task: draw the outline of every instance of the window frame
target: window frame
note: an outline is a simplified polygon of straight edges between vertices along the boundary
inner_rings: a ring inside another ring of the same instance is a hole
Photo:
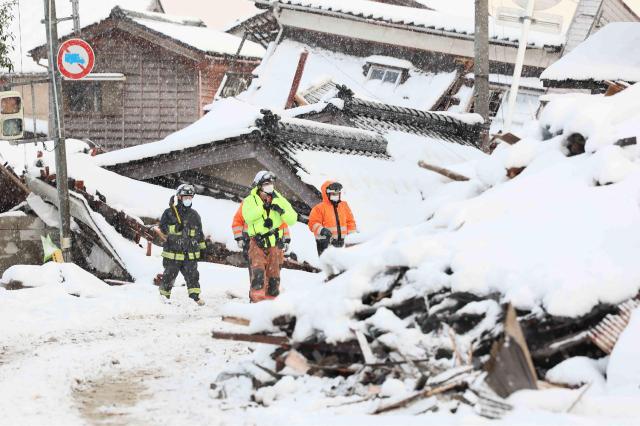
[[[403,73],[405,70],[401,68],[397,68],[373,63],[370,63],[369,70],[367,74],[367,81],[374,81],[376,80],[382,83],[387,83],[392,84],[395,88],[399,85],[402,79]],[[382,70],[382,78],[378,79],[373,77],[374,72],[378,72]],[[391,74],[396,74],[396,78],[393,82],[387,80],[387,76]]]

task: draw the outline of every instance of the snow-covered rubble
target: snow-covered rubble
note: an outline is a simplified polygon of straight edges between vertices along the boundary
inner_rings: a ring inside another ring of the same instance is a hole
[[[8,285],[12,283],[21,285],[25,287],[41,287],[49,285],[60,286],[69,294],[81,297],[95,297],[103,295],[110,290],[107,284],[97,278],[74,264],[68,263],[61,263],[49,262],[42,265],[16,265],[11,267],[4,272],[0,281],[0,286]]]
[[[350,364],[348,344],[356,341],[354,331],[363,332],[378,360],[430,358],[429,370],[465,360],[466,353],[484,364],[488,355],[488,346],[500,334],[501,303],[512,302],[534,349],[548,348],[552,339],[587,329],[620,303],[640,294],[640,266],[634,256],[640,249],[640,155],[635,145],[624,147],[613,145],[620,137],[640,136],[640,84],[614,96],[560,97],[552,99],[541,117],[540,128],[514,145],[501,144],[491,156],[452,168],[472,178],[466,182],[453,182],[436,189],[421,205],[424,222],[418,225],[391,228],[368,242],[346,249],[330,249],[321,257],[330,281],[309,282],[303,290],[284,293],[276,301],[254,305],[229,304],[225,313],[250,319],[249,332],[284,331],[305,355],[313,357],[305,345],[324,344],[328,355],[337,349],[340,362]],[[575,357],[551,370],[548,377],[574,386],[583,383],[595,384],[589,398],[603,402],[605,364]],[[631,383],[635,376],[625,377],[632,343],[637,345],[636,314],[608,368],[614,383]],[[572,157],[566,147],[566,138],[575,133],[585,135],[587,152]],[[541,349],[533,358],[548,368],[560,359]],[[521,166],[525,171],[508,180],[505,170]],[[595,346],[575,349],[591,355],[600,353]],[[575,394],[568,392],[568,404],[560,403],[566,410]]]

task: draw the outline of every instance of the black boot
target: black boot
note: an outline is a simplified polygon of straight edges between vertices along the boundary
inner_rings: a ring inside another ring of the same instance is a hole
[[[267,295],[271,297],[277,297],[279,294],[279,288],[280,280],[279,278],[271,277],[269,279],[267,291]]]
[[[251,282],[251,288],[254,290],[260,290],[263,288],[264,284],[264,275],[265,271],[262,269],[257,269],[253,271],[253,276]]]

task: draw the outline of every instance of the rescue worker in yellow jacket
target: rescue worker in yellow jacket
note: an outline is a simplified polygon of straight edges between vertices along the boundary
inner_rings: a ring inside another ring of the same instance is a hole
[[[357,231],[356,221],[352,212],[347,202],[342,199],[342,192],[343,186],[339,182],[327,181],[321,186],[322,202],[313,207],[309,215],[308,226],[310,230],[314,233],[316,240],[318,255],[328,248],[330,244],[336,247],[343,247],[346,236]]]
[[[252,303],[271,298],[279,296],[280,278],[280,268],[284,259],[284,232],[281,227],[283,223],[290,226],[297,222],[297,214],[291,205],[274,187],[276,179],[275,175],[268,171],[259,171],[254,180],[255,185],[250,194],[242,202],[242,215],[247,226],[247,234],[249,238],[249,247],[248,251],[251,273],[251,280],[250,299]]]

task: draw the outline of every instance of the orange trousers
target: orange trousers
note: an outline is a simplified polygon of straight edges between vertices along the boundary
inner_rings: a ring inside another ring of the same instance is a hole
[[[248,255],[249,255],[251,283],[250,286],[249,298],[252,303],[261,301],[267,299],[273,299],[279,295],[280,279],[280,269],[284,259],[284,254],[283,250],[277,247],[263,248],[258,245],[253,238],[250,239]]]

